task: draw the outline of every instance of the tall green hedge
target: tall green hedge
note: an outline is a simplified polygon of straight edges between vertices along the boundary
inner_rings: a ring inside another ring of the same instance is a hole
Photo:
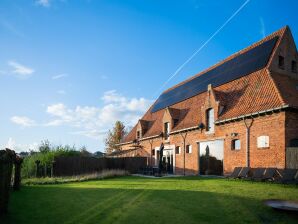
[[[79,155],[81,151],[77,151],[75,147],[73,147],[66,145],[67,146],[62,146],[52,147],[48,150],[41,150],[38,152],[32,152],[28,155],[30,156],[25,157],[22,166],[22,178],[34,177],[36,174],[36,163],[35,163],[37,160],[40,161],[40,166],[45,167],[45,166],[50,167],[51,167],[55,157],[60,156],[70,156]]]

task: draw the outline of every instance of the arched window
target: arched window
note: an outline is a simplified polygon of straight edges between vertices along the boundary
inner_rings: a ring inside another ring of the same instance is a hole
[[[241,143],[239,139],[233,139],[232,142],[232,148],[231,146],[232,150],[240,150],[241,146]]]
[[[290,142],[290,147],[298,147],[298,138],[294,138],[296,139],[291,139]]]
[[[214,110],[215,109],[211,108],[207,110],[206,113],[206,128],[208,132],[214,132]]]

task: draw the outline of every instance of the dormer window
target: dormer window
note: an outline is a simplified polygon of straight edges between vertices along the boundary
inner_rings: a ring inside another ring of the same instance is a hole
[[[165,135],[164,136],[165,140],[168,140],[170,132],[170,124],[171,123],[168,122],[164,123],[164,131]]]
[[[297,62],[293,60],[291,64],[291,69],[293,73],[297,73]]]
[[[137,131],[137,139],[140,139],[141,137],[141,131]]]
[[[278,65],[280,69],[284,69],[285,65],[284,57],[280,55],[278,59],[279,61],[278,60]]]
[[[211,133],[215,132],[214,131],[214,110],[215,109],[211,108],[207,110],[206,113],[206,130]]]

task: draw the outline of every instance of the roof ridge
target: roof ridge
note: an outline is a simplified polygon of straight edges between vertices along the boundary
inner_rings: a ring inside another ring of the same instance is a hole
[[[269,40],[273,39],[275,37],[282,37],[287,29],[289,29],[288,24],[280,29],[270,34],[264,38],[250,45],[245,48],[238,51],[227,57],[211,66],[183,81],[167,89],[163,92],[161,93],[165,93],[182,85],[207,72],[221,65],[226,62],[231,60],[236,57],[244,53],[245,53],[254,48]],[[272,52],[270,57],[271,59],[272,54],[276,51]],[[269,60],[266,66],[267,66],[270,61]],[[279,41],[278,44],[280,43]]]

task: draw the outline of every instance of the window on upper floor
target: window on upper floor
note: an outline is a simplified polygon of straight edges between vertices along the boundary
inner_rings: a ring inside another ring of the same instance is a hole
[[[141,137],[141,131],[137,131],[137,139],[140,139]]]
[[[186,145],[186,153],[188,154],[192,153],[192,145]]]
[[[175,153],[178,154],[180,154],[180,149],[181,151],[180,146],[177,146],[175,149]]]
[[[165,123],[164,124],[164,129],[165,137],[164,135],[165,140],[168,140],[169,139],[170,129],[170,124],[171,123],[167,122]]]
[[[278,65],[280,69],[284,69],[285,64],[284,57],[280,55],[278,58]]]
[[[269,136],[259,136],[257,139],[257,147],[260,148],[268,148],[269,146]]]
[[[241,143],[239,139],[233,139],[231,144],[232,144],[231,148],[233,149],[231,150],[240,150],[241,146]]]
[[[292,72],[297,73],[297,62],[293,60],[291,64],[291,68]]]
[[[206,128],[208,132],[214,132],[214,110],[215,109],[211,108],[207,110],[206,113]]]

